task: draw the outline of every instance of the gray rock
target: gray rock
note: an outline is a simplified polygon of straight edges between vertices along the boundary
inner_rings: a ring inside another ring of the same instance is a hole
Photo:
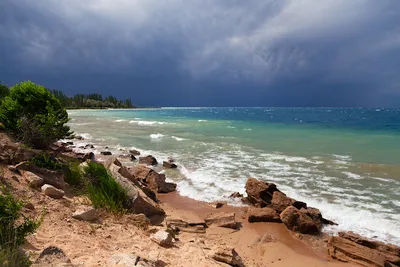
[[[98,216],[96,211],[97,210],[92,207],[88,206],[79,206],[72,216],[75,219],[85,221],[94,221],[98,220]]]
[[[58,189],[51,185],[46,184],[41,187],[41,191],[46,195],[52,198],[57,199],[62,199],[65,194],[63,190]]]
[[[164,230],[159,230],[154,234],[150,236],[151,240],[161,246],[165,247],[169,247],[173,245],[173,239],[172,235],[168,232]]]

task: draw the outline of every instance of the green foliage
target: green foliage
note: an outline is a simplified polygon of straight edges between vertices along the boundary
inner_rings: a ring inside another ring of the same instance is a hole
[[[1,188],[0,193],[0,266],[29,266],[30,264],[29,260],[26,255],[22,254],[19,249],[20,247],[25,241],[26,236],[32,234],[38,227],[40,223],[39,221],[35,221],[21,214],[21,211],[23,207],[23,203],[17,200],[7,191],[3,188]]]
[[[63,168],[65,176],[65,181],[70,185],[76,187],[80,187],[85,185],[83,174],[78,161],[73,161],[66,163],[63,167]]]
[[[87,166],[83,168],[87,179],[87,186],[89,198],[92,202],[93,206],[97,208],[104,208],[113,212],[124,212],[125,208],[129,202],[129,199],[126,190],[117,183],[112,176],[103,165],[93,162],[89,162]]]
[[[86,95],[82,94],[78,94],[72,97],[71,98],[65,95],[62,91],[56,90],[52,90],[53,95],[59,100],[62,106],[70,109],[79,108],[132,108],[136,107],[132,104],[131,99],[127,99],[123,101],[118,99],[114,96],[110,96],[103,98],[102,94],[90,94]]]
[[[50,170],[61,170],[62,168],[62,164],[58,162],[56,158],[53,156],[47,153],[41,153],[35,157],[30,161],[38,167],[43,168]]]
[[[60,102],[55,96],[42,86],[34,84],[33,82],[27,81],[16,85],[11,88],[8,96],[3,101],[0,107],[0,120],[4,125],[5,129],[16,138],[35,148],[47,148],[49,144],[59,139],[67,137],[71,134],[69,127],[65,124],[69,121],[67,111],[62,106]]]
[[[5,85],[0,83],[0,104],[2,101],[2,99],[6,97],[9,93],[9,88]]]

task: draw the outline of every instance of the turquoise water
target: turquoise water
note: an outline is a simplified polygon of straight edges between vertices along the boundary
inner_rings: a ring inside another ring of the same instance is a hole
[[[290,108],[164,108],[143,110],[75,110],[69,111],[72,129],[86,138],[82,143],[94,143],[98,152],[106,146],[117,155],[130,148],[140,149],[144,154],[153,154],[161,161],[173,156],[180,166],[179,171],[169,170],[166,174],[168,178],[178,183],[178,191],[183,195],[203,201],[226,200],[231,193],[237,191],[243,193],[247,177],[254,177],[275,183],[290,196],[303,201],[322,210],[324,216],[338,222],[340,226],[327,228],[325,231],[352,230],[364,235],[400,245],[400,109]]]

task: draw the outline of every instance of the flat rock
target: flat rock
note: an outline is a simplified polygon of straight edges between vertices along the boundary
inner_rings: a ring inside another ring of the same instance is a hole
[[[98,216],[96,211],[97,210],[92,207],[88,206],[79,206],[75,212],[72,215],[73,218],[78,220],[87,221],[94,221],[98,220]]]
[[[135,255],[131,254],[128,254],[121,253],[117,254],[113,254],[109,259],[108,262],[108,266],[117,267],[115,266],[126,267],[131,267],[135,266],[142,267],[156,267],[155,263]]]
[[[129,153],[133,155],[137,156],[141,154],[138,150],[132,149],[128,151],[130,152]]]
[[[319,225],[315,222],[308,216],[301,212],[296,208],[292,206],[288,206],[280,215],[280,217],[281,221],[285,224],[288,229],[293,231],[302,233],[303,234],[318,234],[320,231],[320,225]]]
[[[223,248],[220,247],[219,249],[218,247],[211,257],[215,260],[221,262],[228,264],[232,266],[244,266],[241,258],[235,250],[236,249],[223,247]]]
[[[180,232],[178,231],[193,233],[206,233],[207,224],[203,221],[193,221],[187,222],[183,220],[179,219],[167,219],[166,222],[167,227],[175,231]]]
[[[63,190],[58,189],[51,185],[47,184],[46,184],[41,187],[41,191],[46,195],[52,198],[57,199],[62,199],[65,194]]]
[[[37,189],[43,186],[44,185],[44,181],[42,178],[35,174],[31,172],[27,171],[24,172],[24,177],[25,179],[28,183],[29,187]]]
[[[165,247],[169,247],[173,245],[173,239],[172,235],[168,232],[164,230],[159,230],[154,234],[150,236],[150,239],[161,246]]]
[[[219,212],[221,213],[212,213],[207,215],[205,219],[205,223],[209,226],[212,225],[219,227],[223,227],[228,228],[237,229],[238,226],[236,221],[235,220],[235,213],[233,212],[229,213],[223,212]]]
[[[281,222],[281,220],[277,212],[273,209],[266,207],[264,208],[250,208],[248,212],[248,221],[251,222]]]

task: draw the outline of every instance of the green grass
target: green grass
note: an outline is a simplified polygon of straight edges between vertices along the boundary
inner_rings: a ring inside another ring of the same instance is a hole
[[[30,266],[30,262],[27,256],[23,253],[21,253],[20,247],[25,241],[26,236],[33,234],[40,224],[40,220],[33,220],[25,216],[21,212],[24,203],[14,198],[3,186],[0,191],[1,192],[0,197],[0,267]]]
[[[124,212],[129,200],[126,190],[118,184],[112,176],[103,165],[93,162],[89,162],[87,166],[84,168],[85,176],[87,180],[87,184],[88,196],[92,203],[94,207],[99,208],[103,208],[112,212],[118,212],[116,213]]]
[[[63,170],[65,175],[64,178],[66,182],[70,185],[74,187],[80,187],[84,186],[85,181],[84,180],[83,173],[80,166],[78,161],[71,161],[64,164],[63,165]]]
[[[50,170],[61,170],[62,168],[62,164],[58,162],[55,158],[50,155],[46,153],[41,153],[35,157],[30,161],[38,167],[43,168]]]

